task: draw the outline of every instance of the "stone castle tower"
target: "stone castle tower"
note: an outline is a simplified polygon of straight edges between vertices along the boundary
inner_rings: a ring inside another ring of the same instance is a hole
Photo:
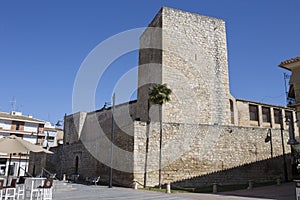
[[[143,34],[140,39],[139,67],[138,76],[138,102],[137,115],[143,121],[147,120],[149,84],[154,83],[161,83],[166,84],[173,92],[171,97],[171,101],[163,105],[162,112],[162,119],[164,123],[214,124],[225,125],[230,124],[229,87],[225,22],[222,20],[165,7],[163,7],[155,17]],[[151,108],[150,113],[151,119],[155,118],[155,108]]]
[[[86,113],[82,112],[73,114],[65,117],[64,144],[53,150],[55,156],[47,157],[46,169],[56,173],[61,177],[65,174],[79,174],[82,181],[87,177],[101,176],[101,180],[108,182],[111,150],[112,116],[115,122],[114,135],[113,181],[119,185],[130,186],[134,180],[149,186],[159,185],[160,170],[163,184],[170,182],[174,185],[193,188],[210,185],[214,183],[229,184],[243,184],[249,180],[260,181],[274,181],[274,177],[283,177],[282,162],[282,144],[287,149],[287,153],[291,152],[287,146],[288,134],[281,136],[280,113],[284,116],[291,116],[295,119],[295,112],[292,108],[238,99],[231,96],[229,90],[225,23],[222,20],[164,7],[158,13],[140,38],[139,66],[138,77],[138,100],[115,106],[114,116],[111,109],[102,109]],[[163,113],[157,113],[157,106],[148,106],[149,85],[153,83],[166,83],[172,90],[171,101],[163,105]],[[291,97],[297,98],[296,107],[299,119],[300,104],[299,62],[300,58],[296,58],[283,62],[282,67],[292,70],[291,87]],[[158,114],[162,115],[163,127],[160,133],[160,124],[156,120]],[[266,142],[266,134],[272,134],[272,146]],[[145,123],[148,119],[148,107],[149,107],[151,123]],[[289,129],[284,123],[284,131]]]

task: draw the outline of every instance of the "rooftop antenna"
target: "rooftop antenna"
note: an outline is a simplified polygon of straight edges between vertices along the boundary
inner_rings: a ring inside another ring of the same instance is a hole
[[[10,100],[11,106],[11,111],[16,111],[16,99],[13,95],[11,102]]]
[[[16,110],[17,111],[21,112],[22,110],[23,105],[22,104],[17,106],[15,107],[17,107]]]

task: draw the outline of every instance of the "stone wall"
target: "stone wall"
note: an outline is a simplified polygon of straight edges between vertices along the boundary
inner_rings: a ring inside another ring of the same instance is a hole
[[[163,184],[169,181],[174,182],[190,179],[219,171],[238,167],[247,164],[254,164],[261,161],[269,159],[271,155],[270,143],[265,143],[265,138],[267,134],[267,128],[261,128],[207,125],[177,124],[163,123],[163,139],[162,158],[163,168],[162,170]],[[158,123],[151,123],[149,127],[149,138],[147,164],[147,185],[153,186],[158,184],[159,148],[159,127]],[[134,154],[135,171],[134,178],[143,184],[146,155],[146,146],[147,124],[140,122],[136,122],[135,127],[135,139]],[[278,156],[282,155],[281,137],[279,129],[272,129],[273,143],[273,155]],[[281,177],[283,168],[276,166],[271,169],[279,169],[274,171],[270,169],[273,178],[274,173]],[[284,136],[285,151],[290,153],[290,147],[286,145],[288,137],[287,131],[285,131]],[[267,180],[270,174],[266,173],[260,173],[261,178]],[[253,171],[253,177],[257,176],[257,172]],[[272,166],[266,162],[267,166]]]
[[[212,185],[215,183],[219,184],[222,188],[222,185],[230,185],[243,184],[247,185],[251,180],[255,186],[256,182],[257,183],[273,182],[275,184],[278,178],[282,181],[285,179],[283,173],[283,156],[278,156],[276,157],[267,159],[252,163],[246,164],[236,167],[228,169],[221,170],[204,175],[178,181],[172,183],[172,187],[177,188],[175,187],[186,188],[194,188]],[[288,165],[288,177],[292,177],[291,173],[292,169],[291,170],[291,165]],[[286,156],[287,163],[291,162],[290,154]]]
[[[296,113],[294,109],[286,107],[267,104],[250,101],[237,99],[233,102],[236,104],[235,108],[236,108],[234,112],[238,114],[234,116],[238,116],[237,125],[240,126],[249,127],[249,126],[265,128],[273,128],[280,129],[280,123],[275,123],[275,119],[274,110],[276,109],[282,111],[283,128],[287,130],[289,128],[285,121],[286,112],[292,112],[293,118],[294,119],[296,119]],[[249,105],[256,105],[258,108],[258,120],[256,121],[250,121]],[[270,112],[270,122],[264,122],[263,119],[262,108],[264,107],[269,108]],[[298,127],[295,122],[295,133],[298,133]]]
[[[148,121],[148,109],[150,109],[150,105],[148,105],[149,91],[149,86],[154,83],[162,83],[162,29],[161,27],[162,23],[162,19],[161,12],[159,12],[150,24],[148,28],[144,31],[140,38],[139,56],[138,79],[138,95],[137,118],[143,121]],[[151,116],[152,120],[156,120],[157,116]],[[153,110],[154,106],[151,112],[157,112],[157,109]]]
[[[172,90],[171,102],[166,104],[163,109],[163,121],[173,123],[211,124],[230,124],[229,97],[229,88],[227,52],[225,23],[223,20],[182,11],[169,8],[163,8],[162,15],[162,44],[163,50],[162,65],[163,77],[162,82],[167,84]]]
[[[64,122],[65,130],[66,130],[64,134],[64,143],[67,144],[71,144],[78,141],[86,118],[87,113],[83,112],[79,112],[72,115],[65,117]]]
[[[46,161],[49,155],[48,156],[44,153],[38,153],[30,152],[29,161],[28,161],[29,163],[27,172],[34,176],[39,176],[42,172],[42,168],[45,168],[46,164]]]
[[[65,144],[57,148],[52,148],[55,152],[55,158],[50,158],[47,160],[46,169],[54,173],[68,175],[78,173],[80,176],[80,180],[83,181],[88,177],[97,176],[101,176],[101,182],[108,183],[109,168],[110,164],[112,141],[111,143],[112,123],[112,109],[108,108],[93,112],[87,113],[78,113],[66,117],[65,125]],[[114,184],[126,186],[130,186],[133,179],[132,173],[133,169],[133,119],[135,115],[135,102],[128,103],[116,106],[114,112],[114,134],[113,157],[113,168],[115,169],[113,173],[113,180]],[[60,157],[60,162],[57,162]]]
[[[163,167],[162,172],[162,183],[171,182],[180,187],[198,187],[217,182],[221,184],[232,184],[245,183],[250,179],[257,182],[272,181],[278,177],[283,177],[282,158],[282,151],[280,130],[276,129],[272,129],[273,143],[273,152],[274,158],[271,160],[271,154],[270,143],[264,142],[267,133],[267,129],[261,128],[207,125],[199,125],[168,123],[163,123],[163,137],[162,160]],[[114,166],[118,168],[117,160],[122,160],[122,165],[128,165],[123,161],[128,161],[129,165],[133,165],[133,172],[128,167],[129,171],[113,170],[113,181],[115,185],[120,185],[130,187],[133,180],[143,183],[145,168],[147,171],[146,177],[148,186],[154,186],[158,184],[159,151],[159,123],[152,123],[148,125],[144,122],[136,121],[134,124],[134,134],[132,146],[132,158],[127,157],[123,158],[123,154],[116,153],[114,157]],[[47,159],[44,158],[45,154],[37,154],[41,157],[35,157],[36,161],[36,175],[40,173],[42,166],[52,173],[54,173],[61,178],[63,173],[69,175],[76,173],[80,174],[80,181],[84,181],[86,177],[97,176],[101,175],[101,182],[107,185],[108,179],[109,169],[104,160],[98,160],[82,142],[78,141],[69,145],[65,145],[50,149],[54,152],[54,155],[47,155]],[[284,141],[286,153],[290,153],[290,147],[286,145],[288,134],[284,130]],[[128,146],[128,140],[123,140],[123,142],[117,142],[119,147],[126,149]],[[109,155],[110,151],[107,149],[102,149],[98,152],[101,156],[102,153]],[[147,135],[149,135],[148,150],[148,155],[146,159]],[[288,159],[287,163],[290,171],[290,160]],[[76,159],[78,159],[78,166],[76,172]],[[32,164],[29,172],[32,173]],[[121,132],[116,131],[117,134]]]
[[[166,83],[173,92],[171,96],[171,101],[163,106],[162,119],[165,122],[175,123],[212,124],[230,124],[229,97],[230,99],[229,88],[226,37],[225,24],[222,20],[169,8],[163,7],[140,38],[139,72],[138,99],[138,114],[143,122],[147,120],[148,84],[155,83]],[[152,106],[152,121],[159,118],[156,116],[161,114]]]

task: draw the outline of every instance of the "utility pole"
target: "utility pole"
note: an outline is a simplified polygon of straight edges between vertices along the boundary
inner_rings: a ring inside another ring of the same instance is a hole
[[[114,92],[112,99],[112,117],[111,134],[111,149],[110,162],[109,179],[109,188],[112,188],[112,181],[113,171],[112,173],[113,167],[113,155],[114,139],[114,116],[115,100],[115,94]]]
[[[65,112],[63,123],[63,142],[61,146],[60,145],[61,151],[61,162],[60,171],[61,179],[64,180],[63,168],[64,164],[64,146],[65,142],[66,128],[66,119],[67,115]],[[61,126],[60,121],[59,119],[56,125],[57,126]]]

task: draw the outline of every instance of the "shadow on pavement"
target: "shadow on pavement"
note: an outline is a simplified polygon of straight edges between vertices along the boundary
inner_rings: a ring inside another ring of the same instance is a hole
[[[264,199],[268,199],[285,200],[291,200],[296,199],[295,184],[294,182],[288,182],[290,183],[286,183],[279,185],[275,185],[262,187],[258,188],[242,190],[227,192],[218,193],[218,195],[223,195],[227,196],[227,195],[243,197],[252,197]]]

